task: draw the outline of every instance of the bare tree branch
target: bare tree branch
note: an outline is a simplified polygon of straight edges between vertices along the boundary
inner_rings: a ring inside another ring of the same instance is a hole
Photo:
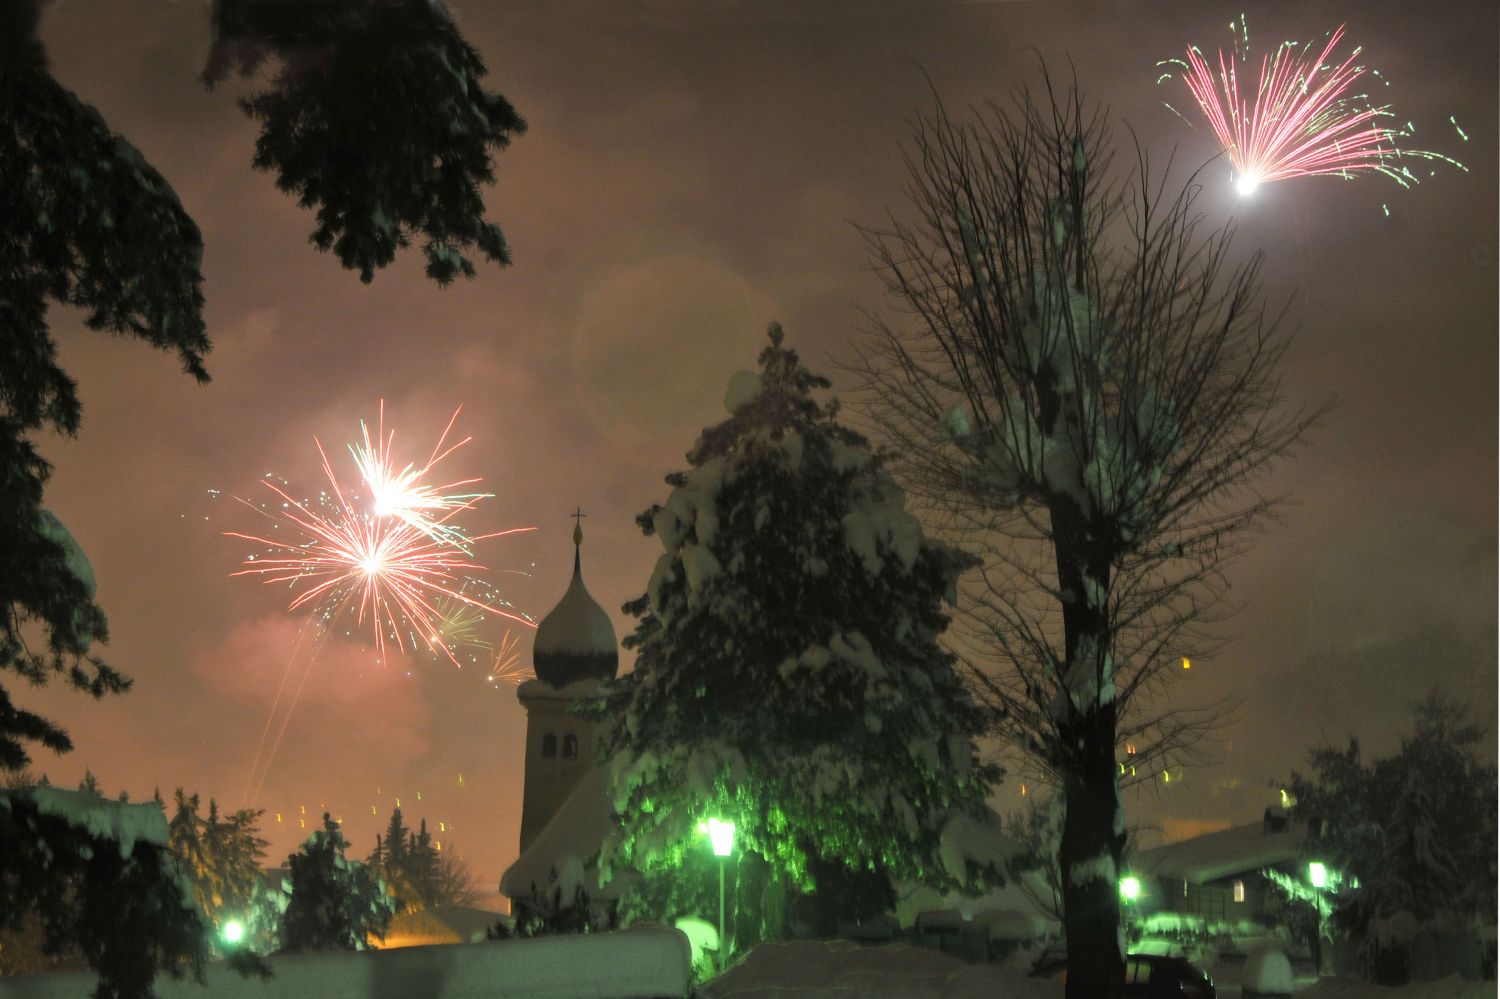
[[[1204,232],[1196,176],[1172,191],[1136,142],[1133,171],[1115,172],[1106,110],[1086,104],[1074,85],[1058,91],[1044,72],[1045,95],[1021,90],[1007,106],[991,105],[960,123],[934,94],[933,109],[914,120],[906,161],[911,215],[863,231],[872,261],[892,296],[900,322],[871,317],[872,333],[852,367],[863,383],[862,408],[930,527],[979,559],[951,639],[1006,751],[1059,786],[1066,807],[1060,857],[1070,945],[1112,952],[1118,908],[1113,882],[1099,888],[1100,856],[1118,863],[1125,842],[1117,789],[1167,767],[1202,761],[1231,703],[1184,709],[1174,701],[1169,683],[1184,655],[1202,659],[1215,648],[1210,630],[1226,610],[1223,568],[1276,506],[1258,487],[1273,461],[1291,453],[1318,413],[1285,411],[1277,369],[1289,343],[1281,312],[1267,312],[1260,289],[1261,255],[1233,259],[1229,227]],[[1117,995],[1116,954],[1078,982],[1068,995]]]

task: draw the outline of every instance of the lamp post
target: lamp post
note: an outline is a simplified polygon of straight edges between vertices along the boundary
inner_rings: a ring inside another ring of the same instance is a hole
[[[718,922],[719,944],[719,968],[721,975],[727,966],[727,941],[725,911],[725,870],[728,857],[732,854],[735,831],[735,823],[710,817],[707,821],[698,823],[698,832],[708,834],[714,855],[719,859],[719,918]]]

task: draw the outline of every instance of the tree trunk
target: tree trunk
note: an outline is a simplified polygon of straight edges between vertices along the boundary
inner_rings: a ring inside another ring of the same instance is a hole
[[[1096,877],[1097,866],[1080,880],[1073,877],[1074,868],[1085,863],[1092,867],[1102,855],[1113,859],[1109,869],[1117,872],[1124,836],[1114,834],[1117,803],[1116,767],[1114,759],[1114,709],[1112,704],[1103,706],[1081,722],[1074,738],[1082,737],[1083,747],[1075,750],[1083,766],[1073,768],[1065,775],[1064,790],[1066,812],[1059,854],[1064,900],[1064,923],[1069,964],[1066,988],[1067,999],[1117,999],[1123,994],[1124,965],[1117,877]]]
[[[1112,673],[1105,675],[1111,647],[1107,606],[1098,605],[1102,594],[1107,598],[1111,561],[1095,530],[1072,501],[1064,500],[1051,508],[1062,604],[1067,670],[1093,669],[1092,697],[1085,703],[1068,702],[1066,720],[1058,726],[1065,811],[1059,858],[1064,900],[1064,924],[1068,953],[1067,999],[1120,999],[1124,986],[1124,940],[1118,891],[1119,865],[1125,844],[1118,792],[1116,752],[1116,714]],[[1063,692],[1066,697],[1071,687],[1064,676]]]

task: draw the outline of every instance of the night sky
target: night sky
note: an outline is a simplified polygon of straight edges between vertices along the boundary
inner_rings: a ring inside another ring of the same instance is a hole
[[[873,310],[894,318],[854,226],[902,209],[904,121],[929,101],[924,69],[951,108],[987,101],[1038,81],[1035,47],[1059,71],[1071,55],[1082,87],[1133,128],[1154,160],[1199,165],[1218,150],[1160,104],[1183,93],[1154,85],[1157,59],[1228,44],[1239,7],[1210,3],[927,3],[663,0],[640,3],[454,3],[457,24],[530,127],[499,159],[486,213],[504,228],[515,262],[442,290],[424,278],[419,254],[409,252],[367,286],[307,243],[314,219],[250,166],[256,127],[235,108],[236,83],[210,93],[197,84],[210,37],[206,2],[59,2],[42,26],[54,73],[162,171],[202,230],[212,384],[197,386],[168,354],[85,330],[77,312],[50,311],[63,365],[79,382],[85,417],[78,439],[42,442],[56,469],[45,498],[90,554],[113,635],[105,657],[136,680],[132,692],[97,703],[61,687],[13,690],[20,704],[65,723],[78,748],[62,759],[38,750],[34,769],[70,786],[90,767],[108,792],[184,788],[238,807],[262,729],[306,615],[287,613],[288,592],[229,575],[253,547],[220,533],[264,526],[229,496],[261,498],[260,476],[273,471],[306,492],[321,486],[313,437],[338,452],[383,400],[400,449],[418,459],[461,404],[458,433],[476,438],[444,466],[497,493],[466,520],[474,532],[535,525],[536,533],[482,543],[477,555],[513,603],[541,618],[564,593],[572,563],[571,511],[585,509],[584,579],[623,637],[633,624],[618,608],[642,592],[660,546],[634,525],[703,427],[720,421],[729,376],[753,365],[773,319],[810,366],[851,387],[837,369]],[[1235,217],[1238,256],[1264,249],[1266,295],[1300,332],[1284,369],[1290,398],[1334,408],[1265,488],[1294,500],[1230,570],[1237,615],[1221,630],[1230,644],[1180,678],[1183,701],[1241,700],[1217,764],[1126,800],[1132,823],[1181,833],[1194,823],[1254,820],[1312,744],[1358,734],[1372,755],[1393,751],[1414,699],[1441,682],[1492,721],[1496,713],[1497,5],[1348,2],[1257,3],[1249,11],[1252,42],[1313,37],[1348,22],[1348,38],[1393,84],[1381,94],[1417,126],[1416,143],[1465,161],[1407,192],[1383,178],[1289,180],[1238,201],[1223,162],[1209,168],[1201,206],[1211,225]],[[423,655],[378,666],[366,644],[330,640],[315,663],[259,797],[272,862],[282,861],[326,806],[363,856],[398,798],[409,820],[424,816],[490,886],[517,853],[524,721],[512,689]],[[1019,801],[1015,779],[996,790],[1002,807]]]

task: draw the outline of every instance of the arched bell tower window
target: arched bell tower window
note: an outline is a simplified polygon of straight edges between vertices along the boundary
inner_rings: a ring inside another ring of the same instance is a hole
[[[562,757],[566,759],[573,759],[577,757],[578,749],[578,741],[576,736],[572,734],[567,734],[563,736],[562,749]]]
[[[542,758],[555,758],[557,755],[557,737],[553,734],[547,734],[543,736],[542,745]]]

